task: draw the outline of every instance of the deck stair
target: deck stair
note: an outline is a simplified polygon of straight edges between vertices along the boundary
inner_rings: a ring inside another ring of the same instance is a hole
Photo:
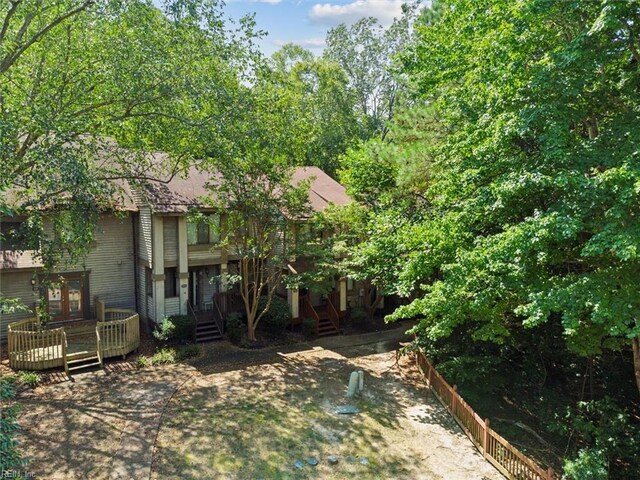
[[[215,321],[212,320],[208,321],[204,319],[197,323],[196,329],[196,333],[195,338],[196,343],[200,343],[218,340],[222,340],[222,335],[219,328]]]
[[[101,363],[97,351],[81,351],[83,352],[69,353],[66,360],[67,370],[70,373],[97,367],[101,369]]]
[[[318,315],[317,334],[319,336],[324,336],[335,335],[340,334],[339,330],[335,327],[334,323],[330,319],[329,313],[326,308],[320,307],[314,307]]]

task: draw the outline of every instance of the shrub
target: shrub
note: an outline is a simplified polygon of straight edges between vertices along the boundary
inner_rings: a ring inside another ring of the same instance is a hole
[[[244,323],[240,314],[233,312],[228,315],[227,320],[227,329],[226,331],[229,341],[235,344],[239,344],[242,340],[246,327]]]
[[[301,329],[302,327],[302,332],[305,338],[311,338],[315,336],[316,330],[316,323],[314,319],[310,318],[305,318],[302,320]]]
[[[201,352],[200,346],[195,344],[188,345],[182,346],[178,348],[176,356],[179,361],[186,359],[193,358],[199,356]]]
[[[351,322],[354,327],[361,327],[365,325],[368,319],[367,313],[365,309],[361,307],[356,307],[351,310],[350,315]]]
[[[142,355],[141,355],[137,357],[136,362],[136,367],[139,368],[143,368],[152,365],[152,361],[149,357]]]
[[[289,306],[286,300],[278,296],[274,295],[268,310],[260,321],[260,324],[270,331],[275,333],[279,333],[291,324],[291,319],[292,319]],[[262,296],[259,301],[258,312],[261,312],[266,306],[268,299],[266,296]]]
[[[152,333],[154,338],[161,342],[166,342],[170,340],[173,336],[175,331],[175,326],[172,321],[168,318],[164,318]]]
[[[37,387],[41,382],[41,376],[37,372],[29,371],[21,371],[18,373],[18,377],[21,382],[32,388]]]
[[[193,341],[195,333],[195,319],[192,318],[186,315],[175,315],[170,317],[169,316],[169,320],[174,326],[174,331],[171,337],[173,339],[180,342]]]
[[[15,395],[15,384],[16,378],[12,376],[0,377],[0,472],[13,471],[19,471],[26,463],[22,458],[18,449],[18,442],[16,438],[19,428],[17,420],[17,416],[19,409],[19,405],[11,402]]]
[[[585,479],[594,480],[605,480],[608,478],[607,463],[607,459],[603,451],[596,449],[586,448],[579,451],[577,458],[564,460],[564,474],[563,478],[569,480],[581,480]]]
[[[152,365],[170,364],[175,363],[177,355],[175,349],[171,348],[163,348],[155,353],[151,359]]]

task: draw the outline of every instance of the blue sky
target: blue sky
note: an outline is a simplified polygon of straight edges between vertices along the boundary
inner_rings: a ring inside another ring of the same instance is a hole
[[[267,31],[269,35],[259,43],[264,54],[270,55],[288,41],[297,43],[309,49],[317,55],[321,54],[327,30],[341,23],[350,24],[365,16],[374,16],[386,27],[392,22],[394,17],[400,15],[402,3],[408,0],[226,0],[225,12],[228,17],[237,19],[248,13],[255,12],[258,28]],[[160,1],[154,0],[156,4]]]
[[[328,29],[342,23],[350,24],[365,16],[375,16],[385,26],[389,25],[395,16],[400,16],[402,0],[248,0],[228,0],[225,10],[230,17],[237,18],[247,13],[255,12],[258,27],[268,32],[267,38],[262,41],[261,48],[265,54],[270,55],[286,42],[295,42],[311,50],[316,54],[320,54],[324,45],[325,36]]]

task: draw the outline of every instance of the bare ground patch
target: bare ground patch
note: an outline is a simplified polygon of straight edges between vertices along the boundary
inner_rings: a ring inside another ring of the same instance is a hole
[[[396,366],[395,352],[372,353],[376,346],[362,346],[335,350],[317,349],[283,355],[275,362],[195,378],[175,395],[167,407],[156,445],[152,479],[216,478],[253,479],[307,478],[340,479],[352,477],[378,479],[495,479],[503,478],[477,452],[440,405],[428,394],[410,360],[406,357]],[[362,411],[355,415],[340,415],[335,412],[336,406],[348,404],[345,394],[348,376],[355,368],[365,371],[365,393],[353,403]],[[320,465],[296,467],[295,460],[305,461],[310,457],[318,458]],[[338,463],[332,466],[327,460],[328,455],[337,455]]]

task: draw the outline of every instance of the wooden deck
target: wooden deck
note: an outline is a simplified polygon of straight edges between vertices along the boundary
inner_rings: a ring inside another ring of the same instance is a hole
[[[82,368],[88,360],[96,360],[90,364],[102,366],[104,358],[126,355],[139,347],[139,316],[135,311],[123,309],[106,309],[102,303],[98,309],[98,319],[75,322],[57,322],[42,328],[39,324],[37,318],[31,318],[10,324],[8,332],[10,366],[15,369],[39,370],[63,366],[67,373],[75,368]]]

